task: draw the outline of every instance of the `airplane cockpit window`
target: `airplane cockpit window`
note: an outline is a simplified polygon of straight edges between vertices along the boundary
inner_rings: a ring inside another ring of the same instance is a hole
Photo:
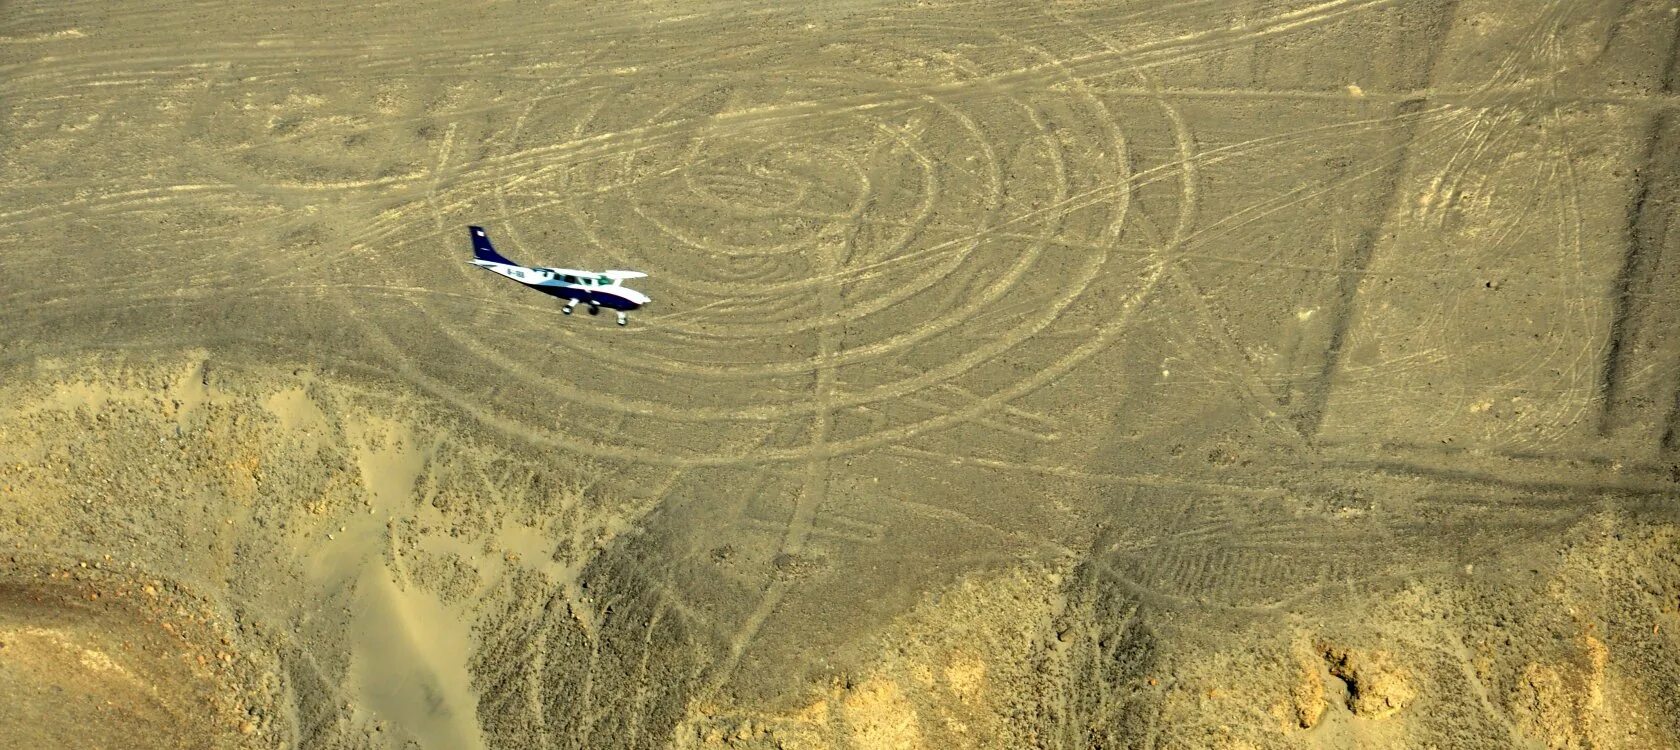
[[[598,285],[609,286],[614,282],[610,276],[602,275],[597,278],[596,282]]]
[[[581,282],[577,277],[570,275],[562,275],[561,279],[564,283],[573,284],[577,284]]]

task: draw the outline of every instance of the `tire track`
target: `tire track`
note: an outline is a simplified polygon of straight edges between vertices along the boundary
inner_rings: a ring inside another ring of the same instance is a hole
[[[1039,231],[1025,235],[1031,249],[1017,258],[1011,270],[990,281],[984,292],[932,322],[923,322],[905,334],[840,350],[821,349],[809,359],[753,365],[698,365],[653,355],[636,347],[618,347],[601,355],[618,365],[637,367],[672,374],[713,378],[723,376],[750,379],[815,372],[874,361],[963,325],[1027,274],[1058,232],[1057,216],[1066,216],[1072,209],[1106,200],[1124,201],[1128,192],[1096,190],[1079,201],[1068,187],[1068,167],[1061,157],[1061,148],[1049,139],[1049,123],[1035,111],[1036,104],[1009,94],[1004,101],[1012,101],[1045,143],[1039,150],[1050,158],[1058,191],[1031,213],[1003,220],[1018,224],[1031,217]],[[463,332],[450,337],[455,343],[495,363],[500,370],[517,374],[559,397],[596,408],[694,422],[768,422],[896,399],[951,379],[1024,342],[1051,324],[1107,261],[1101,255],[1087,260],[1076,281],[1045,309],[987,345],[957,361],[902,382],[878,386],[866,392],[835,392],[826,407],[810,399],[785,402],[674,408],[656,401],[622,397],[558,384],[495,345]],[[871,313],[870,307],[889,306],[915,293],[914,281],[909,290],[889,294],[885,303],[832,305],[829,312],[795,318],[792,322],[743,327],[738,336],[786,335],[862,319]],[[989,167],[989,207],[981,211],[984,218],[997,215],[1003,180],[1000,155],[989,147],[989,137],[974,115],[955,108],[956,102],[928,101],[921,105],[951,114],[982,148],[976,153]],[[918,128],[914,119],[906,125],[886,124],[872,118],[861,122],[858,127],[885,137],[896,151],[908,153],[924,174],[933,172],[934,158],[913,139]],[[885,249],[893,253],[917,237],[936,209],[940,180],[925,179],[927,195],[905,225],[912,228]],[[856,269],[816,268],[810,280],[796,282],[796,287],[819,289],[834,283],[833,278],[854,278]],[[653,142],[636,144],[632,149],[659,148],[684,139],[679,130],[643,131]],[[958,252],[923,276],[930,282],[947,277],[963,264],[965,253]],[[997,229],[998,223],[988,218],[965,240],[971,250]],[[707,126],[697,132],[712,140],[720,138],[739,139],[742,133]],[[686,145],[688,164],[702,159],[704,141],[692,138]],[[845,223],[854,237],[866,223],[860,220],[865,210],[852,209]],[[1083,94],[1103,119],[1113,119],[1088,92]],[[1117,236],[1123,213],[1111,221],[1108,237]],[[696,178],[692,169],[675,169],[691,186]],[[1112,123],[1107,137],[1114,143],[1124,144]],[[610,162],[630,158],[624,154],[606,155],[601,161]],[[961,250],[961,238],[941,244]],[[1006,405],[992,401],[981,401],[987,409]],[[868,251],[879,258],[882,248],[871,246]],[[527,155],[541,152],[539,147],[519,151]],[[708,247],[688,238],[690,246]],[[505,167],[496,163],[490,175]],[[819,446],[819,454],[830,450]]]

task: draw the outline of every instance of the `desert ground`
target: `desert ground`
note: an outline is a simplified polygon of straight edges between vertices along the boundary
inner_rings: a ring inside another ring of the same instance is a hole
[[[1680,747],[1680,6],[1672,0],[1132,0],[1128,2],[581,2],[77,2],[0,4],[0,746],[23,748],[1625,748]],[[470,266],[467,224],[484,225],[503,254],[530,265],[641,270],[651,302],[622,328]]]

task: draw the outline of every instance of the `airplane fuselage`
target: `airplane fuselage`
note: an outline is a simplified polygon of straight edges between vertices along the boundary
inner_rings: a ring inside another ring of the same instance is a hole
[[[646,273],[620,270],[593,272],[571,269],[523,266],[498,253],[493,246],[484,228],[480,226],[468,226],[474,257],[469,263],[548,294],[568,300],[561,312],[569,315],[577,304],[586,304],[592,315],[604,307],[616,311],[618,324],[625,325],[628,319],[628,312],[649,303],[650,297],[623,286],[622,280],[646,277]]]
[[[475,259],[467,262],[521,283],[539,291],[580,304],[623,311],[634,310],[651,301],[646,295],[623,286],[618,280],[605,275],[578,270],[523,266]]]

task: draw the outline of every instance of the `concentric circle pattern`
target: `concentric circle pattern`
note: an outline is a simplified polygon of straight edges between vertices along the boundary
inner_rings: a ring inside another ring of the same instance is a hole
[[[801,46],[772,44],[722,50],[704,75],[622,68],[589,84],[569,81],[536,93],[492,140],[496,147],[449,189],[492,191],[499,215],[485,220],[502,250],[519,262],[596,269],[626,267],[651,274],[639,287],[655,299],[623,332],[536,313],[528,305],[488,326],[463,327],[434,314],[433,322],[473,354],[496,380],[522,383],[534,399],[568,411],[564,428],[538,416],[530,426],[589,453],[708,463],[842,453],[962,422],[1025,394],[1096,349],[1078,335],[1102,337],[1149,283],[1166,235],[1122,249],[1139,161],[1127,132],[1143,126],[1159,146],[1169,146],[1167,121],[1153,110],[1123,119],[1055,56],[1029,45],[993,37],[921,51],[867,41]],[[684,457],[641,453],[632,419],[700,426],[704,435]],[[956,386],[967,400],[949,409],[906,408],[897,401],[922,391]],[[1164,166],[1148,179],[1177,183],[1177,166]],[[519,290],[486,286],[486,294],[519,294]]]

